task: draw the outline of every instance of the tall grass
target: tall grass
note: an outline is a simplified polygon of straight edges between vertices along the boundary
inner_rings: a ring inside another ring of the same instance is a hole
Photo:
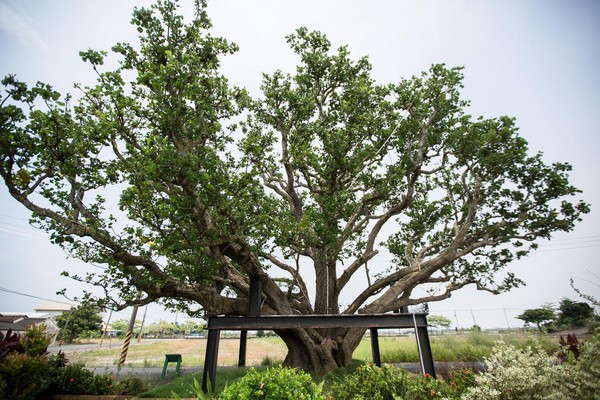
[[[519,348],[531,346],[536,340],[549,355],[558,351],[558,343],[554,338],[538,337],[512,334],[502,335],[495,335],[477,331],[472,331],[464,334],[435,336],[430,339],[433,357],[435,361],[480,361],[489,356],[495,343],[501,341]],[[415,337],[403,338],[380,338],[380,350],[382,363],[407,363],[420,361]],[[363,340],[354,354],[354,358],[368,362],[372,361],[371,349],[369,340]]]

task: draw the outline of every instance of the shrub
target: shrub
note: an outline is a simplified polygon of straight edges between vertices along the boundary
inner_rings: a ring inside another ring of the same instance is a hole
[[[408,386],[407,391],[403,398],[414,400],[447,399],[452,398],[459,398],[454,396],[450,385],[443,380],[435,379],[428,374],[427,374],[422,378],[413,379],[410,385]]]
[[[45,371],[47,360],[45,356],[29,356],[25,354],[20,354],[16,352],[12,352],[4,357],[0,363],[0,388],[2,388],[2,392],[0,392],[0,398],[4,399],[25,400],[34,399],[47,388],[48,382]]]
[[[53,373],[52,382],[48,392],[55,394],[99,395],[111,394],[115,383],[114,378],[110,375],[98,375],[93,372],[86,369],[81,364],[72,364],[56,369]]]
[[[371,364],[359,366],[352,374],[347,375],[342,379],[332,385],[331,390],[332,397],[337,400],[365,399],[374,400],[394,400],[396,395],[405,396],[408,389],[410,379],[405,371],[391,366],[384,366],[380,368]]]
[[[560,376],[562,375],[561,366],[557,364],[555,357],[547,355],[540,347],[535,346],[524,349],[517,349],[502,342],[499,342],[490,357],[485,360],[488,368],[487,372],[476,377],[477,386],[469,390],[463,398],[467,400],[497,400],[530,400],[554,398],[560,391]]]
[[[97,330],[83,330],[78,336],[79,339],[96,339],[101,338],[101,332]]]
[[[457,398],[467,391],[472,387],[476,386],[476,374],[470,369],[462,369],[458,370],[454,370],[450,372],[446,381],[450,387],[450,392]]]
[[[118,381],[114,386],[111,393],[115,395],[136,395],[140,393],[148,391],[150,389],[149,385],[147,381],[137,376],[130,376],[125,379]]]
[[[47,354],[47,349],[50,343],[50,340],[47,336],[45,332],[45,325],[32,325],[26,330],[21,339],[21,341],[25,354],[32,357],[39,356],[43,356]]]
[[[321,392],[321,386],[317,386],[308,373],[294,369],[279,366],[277,367],[269,368],[263,372],[258,372],[252,368],[241,380],[229,386],[221,393],[220,400],[226,400],[301,400],[325,399]]]
[[[563,351],[555,356],[549,356],[539,347],[533,347],[523,350],[517,349],[502,343],[496,347],[491,357],[487,359],[488,371],[476,378],[477,386],[469,390],[462,399],[466,400],[493,399],[509,400],[532,399],[558,400],[573,399],[591,399],[600,398],[600,339],[600,333],[581,345],[572,338],[570,344],[567,340],[565,344],[569,349],[569,355]],[[576,346],[579,353],[577,358],[573,352]]]
[[[49,341],[44,332],[44,327],[33,325],[27,329],[23,335],[19,335],[10,331],[5,335],[0,334],[0,398],[23,400],[34,399],[47,388],[49,384],[46,366],[48,361],[46,352]]]
[[[8,354],[15,352],[20,353],[25,353],[20,339],[20,335],[16,333],[9,329],[6,334],[0,333],[0,361],[4,359]]]
[[[578,346],[579,354],[577,358],[567,358],[562,370],[563,374],[560,377],[562,383],[561,388],[563,398],[582,399],[596,399],[600,398],[600,332],[597,332],[593,337],[586,342]]]

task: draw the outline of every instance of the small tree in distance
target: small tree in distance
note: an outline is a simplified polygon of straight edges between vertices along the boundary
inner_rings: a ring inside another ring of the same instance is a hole
[[[452,325],[452,321],[448,318],[443,316],[437,315],[429,315],[427,318],[428,324],[432,326],[440,328],[443,334],[443,328],[447,329]]]
[[[515,317],[524,321],[526,325],[531,324],[536,325],[539,331],[543,333],[543,328],[547,328],[554,322],[556,318],[556,314],[554,308],[550,305],[546,305],[539,308],[533,309],[527,309],[521,314]]]
[[[80,305],[56,317],[56,322],[60,330],[58,336],[58,340],[63,340],[69,343],[73,342],[81,333],[88,331],[93,331],[99,334],[102,327],[101,309],[96,304],[89,301],[83,301]]]
[[[584,302],[577,302],[564,297],[560,302],[559,307],[559,314],[556,323],[558,329],[571,328],[578,328],[586,326],[592,319],[594,315],[594,310],[590,305]]]

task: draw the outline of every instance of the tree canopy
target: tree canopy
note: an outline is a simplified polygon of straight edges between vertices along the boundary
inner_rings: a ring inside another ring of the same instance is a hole
[[[56,321],[60,330],[58,336],[59,340],[66,340],[69,344],[80,335],[87,331],[93,331],[99,334],[102,328],[102,318],[100,314],[101,311],[95,303],[88,301],[84,301],[78,306],[56,317]]]
[[[586,326],[590,322],[594,316],[594,309],[587,303],[574,301],[564,297],[560,302],[559,307],[559,314],[556,323],[559,328],[577,328]]]
[[[543,327],[547,327],[551,325],[556,319],[556,315],[555,311],[552,306],[548,306],[550,305],[534,309],[526,309],[523,313],[516,317],[524,321],[526,325],[532,323],[536,325],[540,332],[543,332]]]
[[[160,1],[154,6],[134,10],[132,22],[140,33],[139,44],[118,43],[111,49],[119,64],[112,70],[103,65],[108,52],[89,50],[80,54],[98,74],[96,86],[78,86],[79,99],[61,95],[45,82],[29,86],[12,75],[4,78],[0,117],[0,173],[11,196],[31,210],[33,224],[51,233],[52,241],[77,258],[104,268],[100,273],[72,277],[101,287],[110,306],[119,308],[159,301],[192,314],[246,314],[249,277],[259,277],[263,285],[261,314],[384,313],[407,305],[442,300],[467,284],[497,294],[523,283],[512,274],[501,274],[502,267],[536,249],[536,239],[548,239],[556,231],[569,231],[590,207],[575,197],[580,191],[568,182],[569,163],[544,164],[541,154],[531,154],[512,117],[478,118],[467,115],[468,101],[461,98],[463,70],[438,64],[418,76],[391,83],[375,83],[367,57],[353,59],[346,45],[335,49],[324,34],[300,28],[286,39],[300,60],[296,72],[264,74],[261,97],[251,98],[243,88],[232,87],[218,69],[221,57],[236,52],[237,46],[209,33],[210,23],[202,0],[190,22],[177,13],[177,2]],[[290,349],[286,363],[322,372],[347,363],[363,332],[355,329],[326,332],[299,329],[279,333]],[[377,258],[382,245],[394,255],[386,270],[375,270],[368,263]],[[339,300],[343,291],[355,293],[352,303],[342,306]],[[307,268],[316,278],[307,283]],[[366,282],[356,289],[363,275]]]

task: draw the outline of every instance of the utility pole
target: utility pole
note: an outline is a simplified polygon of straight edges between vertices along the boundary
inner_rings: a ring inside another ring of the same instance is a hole
[[[128,329],[123,346],[121,351],[120,358],[118,365],[119,372],[125,362],[127,355],[135,323],[136,315],[137,317],[138,306],[134,306],[133,309]],[[138,298],[139,300],[139,295]]]
[[[477,325],[474,314],[473,310],[471,309],[470,311],[473,319],[474,325],[474,327],[477,327]]]
[[[508,329],[510,329],[511,328],[509,322],[508,318],[507,317],[506,308],[503,308],[503,310],[504,314]]]
[[[138,344],[141,340],[144,326],[145,322],[148,305],[146,305],[144,312],[142,321],[139,333],[137,339]]]
[[[103,331],[100,343],[100,346],[102,346],[104,338],[106,334],[108,327],[109,324],[112,316],[113,310],[111,309],[110,313]]]
[[[458,331],[460,329],[459,326],[457,315],[456,309],[455,311],[454,309],[454,313],[456,324],[456,330]]]

